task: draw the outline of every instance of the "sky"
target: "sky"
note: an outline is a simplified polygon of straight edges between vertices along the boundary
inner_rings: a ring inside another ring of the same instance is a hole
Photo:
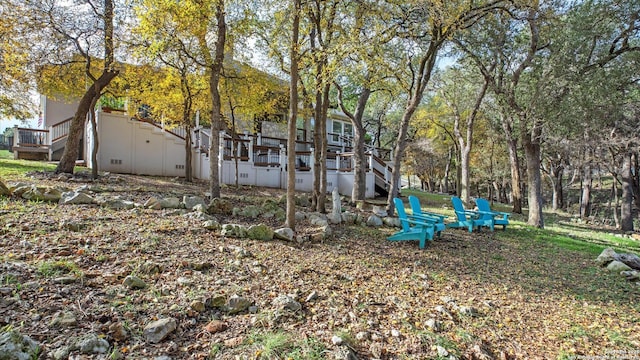
[[[5,129],[9,127],[15,127],[13,126],[17,125],[20,127],[32,128],[36,128],[37,126],[37,120],[33,119],[28,121],[27,123],[23,123],[19,121],[15,120],[8,120],[4,118],[0,119],[0,134],[4,132]]]

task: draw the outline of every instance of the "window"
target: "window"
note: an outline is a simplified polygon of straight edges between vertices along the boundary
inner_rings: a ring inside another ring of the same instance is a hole
[[[344,123],[344,135],[349,137],[353,137],[353,125],[350,123]]]

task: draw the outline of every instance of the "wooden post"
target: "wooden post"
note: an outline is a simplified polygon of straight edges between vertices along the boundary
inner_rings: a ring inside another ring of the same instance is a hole
[[[14,127],[13,138],[13,151],[14,159],[17,160],[18,158],[18,154],[19,148],[18,150],[19,139],[20,133],[19,135],[19,130],[18,125],[15,125]]]
[[[225,131],[223,131],[225,130],[219,131],[219,149],[217,163],[218,161],[218,174],[222,175],[222,168],[224,160],[224,147]],[[222,176],[218,176],[219,185],[220,184],[222,184]],[[214,159],[210,159],[210,161],[214,161]],[[211,135],[214,136],[214,134]]]

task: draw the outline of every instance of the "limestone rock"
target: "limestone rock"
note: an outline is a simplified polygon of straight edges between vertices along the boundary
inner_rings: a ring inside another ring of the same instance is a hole
[[[182,202],[185,208],[189,210],[191,210],[195,207],[199,205],[203,208],[207,206],[206,205],[205,202],[203,198],[198,196],[184,196]]]
[[[158,343],[165,339],[169,334],[176,330],[177,326],[177,321],[173,318],[165,318],[152,322],[145,326],[143,333],[148,343]]]
[[[39,350],[38,344],[33,340],[27,336],[21,334],[15,330],[10,330],[6,332],[0,333],[0,359],[30,360],[36,358]]]
[[[266,241],[272,240],[274,236],[274,231],[268,226],[264,224],[254,225],[250,226],[247,230],[247,235],[250,239]]]
[[[83,192],[76,191],[74,192],[66,192],[62,193],[59,202],[60,205],[91,204],[96,200],[89,195]]]
[[[242,238],[245,238],[247,235],[247,229],[245,226],[238,224],[226,224],[222,225],[221,235],[226,236]]]
[[[595,261],[601,266],[604,266],[613,261],[615,256],[616,256],[616,252],[611,248],[607,248],[602,251],[602,252],[597,258]]]
[[[193,212],[202,213],[206,214],[207,212],[207,205],[197,204],[191,209]]]
[[[342,222],[343,222],[347,224],[355,224],[358,217],[358,215],[354,213],[346,211],[347,212],[342,213],[341,216]]]
[[[163,209],[178,209],[182,208],[182,204],[180,200],[176,197],[168,197],[170,198],[165,198],[160,200],[160,204]]]
[[[155,197],[150,197],[143,205],[143,207],[146,208],[156,210],[161,210],[162,208],[162,206],[159,199]]]
[[[55,188],[51,188],[31,186],[29,189],[22,193],[21,197],[27,200],[40,201],[55,202],[59,202],[64,189]]]
[[[232,213],[232,206],[230,202],[225,199],[215,198],[210,201],[206,211],[210,214],[220,214],[227,215]]]
[[[209,230],[216,230],[220,229],[220,225],[218,221],[215,219],[211,219],[203,222],[202,226],[206,229]]]
[[[296,196],[295,198],[295,202],[296,206],[307,207],[311,206],[311,202],[308,196],[304,195],[300,196]]]
[[[227,301],[227,298],[223,295],[217,295],[206,299],[205,302],[205,306],[208,308],[220,308],[224,307]]]
[[[382,218],[383,224],[390,227],[394,227],[399,228],[401,225],[400,219],[396,217],[387,217],[389,216]]]
[[[202,221],[215,220],[212,216],[203,211],[194,211],[186,213],[181,215],[185,218],[193,219]],[[182,210],[185,211],[187,210]]]
[[[77,341],[75,346],[81,353],[88,354],[104,354],[109,350],[110,346],[107,340],[98,337],[92,333],[84,336]]]
[[[59,314],[51,321],[50,326],[53,327],[71,327],[76,325],[77,321],[74,314],[71,312],[63,312]]]
[[[8,197],[12,194],[11,193],[8,187],[0,180],[0,196]]]
[[[249,299],[236,295],[234,295],[228,299],[226,306],[226,312],[233,315],[241,312],[246,310],[253,303]]]
[[[260,207],[253,205],[249,205],[242,208],[234,208],[232,212],[233,215],[237,215],[254,219],[261,215],[263,211]]]
[[[137,276],[129,275],[124,279],[123,284],[124,285],[132,289],[142,289],[146,288],[147,284],[141,279]]]
[[[334,335],[331,339],[332,344],[337,345],[342,345],[344,341],[340,336]]]
[[[199,300],[195,300],[190,303],[190,308],[195,311],[201,313],[205,311],[206,307],[205,308],[205,303]]]
[[[628,271],[632,270],[632,268],[625,264],[619,261],[615,260],[613,261],[612,261],[607,265],[607,269],[610,271],[614,272],[619,273],[623,271]]]
[[[374,215],[370,215],[372,216],[369,216],[366,222],[367,225],[373,227],[379,227],[383,225],[382,219],[378,216]]]
[[[640,280],[640,271],[636,270],[631,270],[629,271],[623,271],[622,270],[621,275],[626,277],[627,280],[632,281],[636,281]]]
[[[311,224],[311,225],[320,226],[327,226],[328,222],[326,216],[322,214],[316,213],[309,215],[309,220]]]
[[[435,332],[439,332],[443,330],[443,326],[442,323],[432,318],[431,318],[426,321],[425,325],[431,329],[431,330]]]
[[[274,231],[274,238],[276,239],[288,241],[293,241],[295,235],[293,230],[289,228],[281,228]]]
[[[332,351],[332,355],[333,359],[338,360],[358,360],[358,358],[354,352],[350,347],[343,346]]]
[[[373,214],[379,217],[384,217],[388,216],[388,214],[385,206],[374,205],[372,209]]]
[[[281,295],[272,300],[272,305],[277,309],[283,310],[298,311],[302,309],[302,305],[289,296],[287,295]]]
[[[107,199],[101,202],[101,206],[107,208],[115,210],[132,209],[135,207],[135,203],[131,201],[125,200],[118,198],[114,198],[110,199]]]
[[[330,215],[329,217],[328,215],[328,221],[332,223],[333,224],[339,224],[341,221],[341,201],[339,192],[337,187],[335,187],[332,192],[332,211]]]
[[[305,213],[300,211],[296,211],[295,216],[296,221],[301,221],[307,218]]]

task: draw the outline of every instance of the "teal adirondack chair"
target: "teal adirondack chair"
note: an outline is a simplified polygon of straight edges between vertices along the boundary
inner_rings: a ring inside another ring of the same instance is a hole
[[[434,224],[410,219],[407,215],[402,200],[398,198],[394,198],[394,202],[397,213],[401,223],[401,230],[387,238],[390,241],[419,240],[419,245],[421,249],[425,248],[427,240],[432,240],[434,233]]]
[[[476,201],[476,205],[481,213],[481,218],[485,219],[494,218],[494,225],[502,225],[504,231],[506,228],[509,223],[509,219],[510,214],[505,212],[492,211],[490,207],[490,203],[485,199],[479,197]]]
[[[475,211],[465,210],[462,202],[459,197],[452,197],[451,199],[457,219],[457,221],[447,224],[447,227],[452,228],[468,228],[468,232],[472,232],[475,227],[479,229],[484,226],[490,228],[493,232],[494,228],[494,221],[493,217],[487,218],[481,218],[483,212]]]
[[[410,195],[408,198],[411,208],[412,214],[408,216],[414,220],[427,222],[429,223],[433,223],[438,237],[440,237],[442,231],[446,228],[444,220],[448,216],[429,212],[423,211],[420,204],[420,200],[416,196]]]

